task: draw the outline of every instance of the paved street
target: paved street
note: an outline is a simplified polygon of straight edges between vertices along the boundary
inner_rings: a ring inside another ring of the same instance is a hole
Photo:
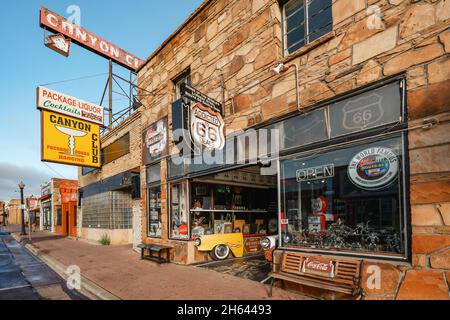
[[[257,281],[246,279],[204,268],[171,264],[165,264],[159,265],[153,262],[140,259],[139,253],[133,251],[130,245],[112,246],[103,246],[61,237],[45,232],[35,232],[33,236],[32,244],[43,254],[57,262],[66,266],[73,265],[79,266],[83,276],[121,299],[169,299],[184,300],[209,299],[260,300],[268,299],[265,286]],[[295,299],[304,300],[309,298],[298,294],[275,288],[272,299]]]
[[[10,235],[6,232],[0,231],[0,300],[8,300],[10,299],[19,300],[80,300],[86,298],[78,293],[67,289],[64,280],[51,269],[27,250]]]

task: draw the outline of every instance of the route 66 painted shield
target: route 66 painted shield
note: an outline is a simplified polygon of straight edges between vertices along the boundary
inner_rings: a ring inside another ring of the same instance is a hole
[[[206,107],[199,103],[194,103],[191,108],[191,134],[194,144],[202,145],[209,149],[221,149],[225,146],[224,121],[220,113],[214,111]]]
[[[371,95],[359,98],[355,100],[351,100],[344,106],[343,111],[344,112],[343,127],[349,130],[359,129],[363,129],[372,125],[381,120],[383,116],[383,110],[381,104],[383,97],[377,94],[371,94]]]

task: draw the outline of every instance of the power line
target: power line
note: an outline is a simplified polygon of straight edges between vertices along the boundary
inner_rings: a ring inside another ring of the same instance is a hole
[[[108,74],[106,73],[99,73],[101,74],[97,74],[86,76],[75,78],[58,81],[49,83],[41,84],[39,85],[42,86],[47,86],[57,84],[70,82],[87,79],[102,76]]]

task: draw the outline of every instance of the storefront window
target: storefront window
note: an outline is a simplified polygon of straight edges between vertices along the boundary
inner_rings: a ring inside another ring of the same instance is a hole
[[[171,239],[189,240],[188,219],[188,212],[189,212],[187,204],[187,182],[182,183],[174,184],[170,186],[170,212],[171,216],[170,221],[170,229],[169,231]]]
[[[148,219],[148,237],[161,237],[162,224],[161,223],[161,186],[156,186],[154,187],[150,187],[148,190],[149,207],[148,210],[149,214]]]
[[[276,234],[278,226],[276,203],[276,181],[275,177],[267,176],[259,176],[254,174],[235,171],[222,174],[238,180],[239,174],[248,179],[247,183],[254,179],[254,183],[267,184],[266,188],[250,188],[244,184],[240,185],[235,185],[204,183],[191,183],[191,234],[192,238],[206,234],[241,233],[245,235],[263,235]]]
[[[311,151],[307,157],[295,156],[280,161],[281,213],[281,233],[283,246],[313,249],[318,250],[348,251],[360,253],[405,255],[404,210],[402,203],[403,185],[403,171],[402,136],[396,136],[387,139],[358,144],[328,152]]]

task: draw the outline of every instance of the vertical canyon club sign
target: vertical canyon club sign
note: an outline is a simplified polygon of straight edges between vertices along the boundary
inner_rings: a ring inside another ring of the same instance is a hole
[[[134,72],[143,62],[141,59],[127,52],[115,45],[86,30],[83,28],[68,21],[64,18],[46,8],[40,8],[40,26],[58,34],[61,34],[71,39],[75,43],[89,50],[115,62],[120,65]]]
[[[164,156],[168,154],[168,118],[167,116],[152,124],[144,130],[143,135],[143,163],[146,165],[150,163],[159,159]]]
[[[70,116],[101,125],[103,125],[104,117],[104,111],[102,106],[97,105],[72,97],[47,88],[38,86],[37,89],[37,108],[52,111]]]
[[[96,124],[68,116],[46,110],[42,110],[41,115],[41,160],[46,161],[64,164],[99,168],[101,167],[100,158],[100,126]]]
[[[181,85],[181,96],[193,102],[190,108],[190,132],[194,144],[203,146],[210,150],[221,150],[225,144],[225,123],[223,117],[223,113],[222,104],[212,99],[186,84]]]

